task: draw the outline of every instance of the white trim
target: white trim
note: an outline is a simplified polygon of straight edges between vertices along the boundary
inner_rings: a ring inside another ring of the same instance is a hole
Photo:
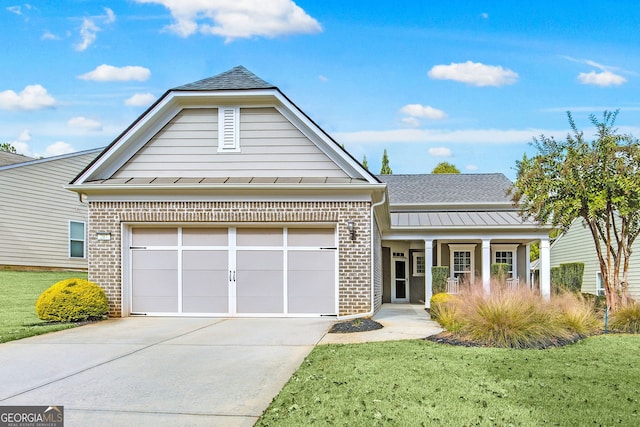
[[[68,223],[68,238],[67,242],[68,250],[68,258],[75,259],[87,259],[87,236],[88,238],[87,229],[87,225],[85,221],[69,220]],[[71,249],[71,245],[72,241],[80,241],[77,239],[73,239],[71,235],[71,224],[73,223],[82,224],[83,228],[83,237],[82,244],[83,242],[82,256],[80,257],[76,256],[72,256]]]
[[[257,190],[255,194],[238,194],[238,189],[231,189],[227,188],[215,189],[217,194],[212,194],[211,189],[197,189],[192,191],[176,186],[170,194],[155,194],[153,186],[149,186],[147,194],[136,193],[126,194],[92,194],[87,197],[88,202],[128,202],[132,201],[167,202],[187,202],[192,201],[199,202],[203,201],[222,202],[260,202],[287,201],[314,202],[371,201],[371,193],[364,193],[358,194],[357,192],[340,194],[291,194],[291,187],[288,194],[278,194],[281,188],[263,188],[257,189],[245,187],[241,190]],[[324,193],[325,188],[316,187],[315,190],[320,193]],[[219,194],[218,190],[226,191],[230,194]],[[299,189],[303,191],[310,189]]]
[[[220,106],[218,109],[218,144],[217,153],[224,153],[233,152],[235,153],[240,152],[240,140],[239,136],[240,120],[240,107]]]
[[[401,302],[409,302],[410,293],[409,282],[409,274],[408,257],[406,256],[406,252],[404,249],[402,252],[405,256],[395,256],[392,248],[391,267],[392,274],[391,293],[391,299],[392,303]],[[404,263],[404,272],[405,278],[399,280],[404,280],[405,286],[405,298],[398,298],[396,294],[396,282],[397,280],[396,261],[400,261]],[[399,249],[396,253],[400,253]]]
[[[602,279],[602,275],[600,271],[596,271],[595,292],[596,296],[604,296],[606,293],[604,286],[603,280]]]
[[[478,244],[448,244],[449,248],[450,256],[450,263],[449,267],[450,273],[450,278],[454,278],[456,272],[454,269],[454,252],[470,252],[470,263],[469,280],[473,283],[475,279],[475,249]]]
[[[517,256],[519,244],[492,244],[491,247],[491,263],[497,263],[496,257],[498,252],[512,252],[512,263],[511,278],[518,278],[518,254]]]
[[[426,272],[426,264],[425,252],[424,251],[422,252],[413,252],[412,255],[412,276],[420,277],[424,277]],[[425,271],[421,272],[421,273],[417,271],[418,262],[418,258],[423,258],[423,267]]]

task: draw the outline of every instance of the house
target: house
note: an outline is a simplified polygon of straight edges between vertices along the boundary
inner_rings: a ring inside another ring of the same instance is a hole
[[[86,224],[88,217],[87,205],[79,200],[77,195],[65,190],[64,186],[83,168],[101,152],[100,148],[81,152],[34,160],[20,155],[21,162],[0,166],[0,257],[0,268],[87,269],[86,244]]]
[[[551,245],[551,267],[557,267],[561,264],[577,262],[585,264],[582,283],[582,292],[600,295],[604,295],[604,288],[600,272],[600,268],[593,238],[588,228],[584,226],[581,218],[577,218],[571,225],[568,230],[561,234]],[[640,258],[639,251],[635,248],[640,248],[640,244],[634,243],[628,273],[629,295],[636,300],[640,298]]]
[[[480,273],[482,283],[487,286],[492,249],[499,260],[511,259],[515,277],[526,269],[526,244],[540,238],[548,260],[548,230],[520,220],[502,192],[508,180],[497,174],[485,178],[447,177],[441,182],[424,175],[377,177],[366,170],[281,91],[240,66],[216,76],[168,90],[67,186],[89,204],[88,246],[90,279],[100,284],[109,296],[111,316],[146,315],[299,316],[334,315],[343,317],[373,314],[384,301],[423,301],[428,308],[432,265],[454,263],[453,275]],[[464,200],[438,199],[450,185],[467,186]],[[500,190],[484,190],[478,183],[489,186],[500,184]],[[547,267],[542,293],[549,292]]]

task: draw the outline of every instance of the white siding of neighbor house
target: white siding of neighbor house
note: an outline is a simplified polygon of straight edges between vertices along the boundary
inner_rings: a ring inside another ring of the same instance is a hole
[[[240,108],[240,152],[218,152],[218,111],[214,107],[206,109],[184,109],[174,118],[116,173],[112,178],[167,177],[216,178],[225,177],[347,177],[346,173],[342,170],[296,127],[274,108]]]
[[[576,219],[567,232],[560,237],[558,241],[554,243],[551,249],[551,267],[556,267],[561,264],[575,262],[581,262],[585,264],[583,279],[582,291],[588,293],[596,294],[596,275],[600,270],[594,243],[592,236],[588,228],[584,227],[581,219]],[[636,243],[630,263],[629,272],[629,289],[630,295],[637,299],[640,298],[640,244]]]
[[[67,184],[94,158],[99,154],[96,150],[88,153],[58,159],[38,161],[31,164],[0,169],[0,265],[87,269],[87,259],[69,258],[69,221],[85,222],[85,233],[88,216],[87,206],[79,202],[78,195],[63,188]]]

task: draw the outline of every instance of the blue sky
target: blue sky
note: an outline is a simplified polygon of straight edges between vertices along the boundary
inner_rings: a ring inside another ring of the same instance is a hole
[[[640,2],[603,0],[514,2],[498,1],[363,1],[216,0],[32,1],[24,3],[7,1],[0,11],[2,56],[0,71],[0,142],[10,142],[26,155],[49,156],[107,145],[168,89],[223,72],[239,64],[280,88],[300,108],[360,160],[366,155],[371,170],[378,173],[383,150],[387,148],[393,173],[429,173],[441,160],[451,162],[464,172],[484,173],[501,172],[515,179],[515,163],[525,152],[534,153],[528,143],[540,133],[561,138],[569,131],[565,111],[572,111],[577,123],[590,137],[588,114],[601,115],[604,110],[620,109],[617,124],[620,131],[640,135]]]

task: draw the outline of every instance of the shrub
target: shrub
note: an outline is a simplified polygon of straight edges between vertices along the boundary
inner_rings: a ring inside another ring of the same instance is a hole
[[[430,301],[430,316],[432,320],[436,320],[441,326],[449,331],[457,331],[461,326],[458,315],[457,314],[455,301],[458,300],[456,296],[444,292],[433,295]]]
[[[38,297],[36,304],[36,312],[40,319],[47,321],[74,322],[101,319],[108,313],[108,301],[103,289],[96,284],[83,279],[73,278],[58,282],[47,289]]]
[[[446,282],[449,275],[449,266],[432,266],[432,291],[434,295],[440,293],[446,292]]]
[[[506,263],[492,263],[491,266],[491,277],[501,283],[505,282],[509,269],[510,265]]]
[[[636,302],[632,302],[615,311],[609,318],[609,327],[612,331],[624,333],[631,333],[636,334],[640,333],[640,305]]]
[[[560,267],[552,267],[550,272],[551,278],[551,284],[557,289],[562,286],[562,271]]]
[[[561,285],[573,292],[581,292],[584,270],[584,263],[566,263],[560,265],[561,273]]]

